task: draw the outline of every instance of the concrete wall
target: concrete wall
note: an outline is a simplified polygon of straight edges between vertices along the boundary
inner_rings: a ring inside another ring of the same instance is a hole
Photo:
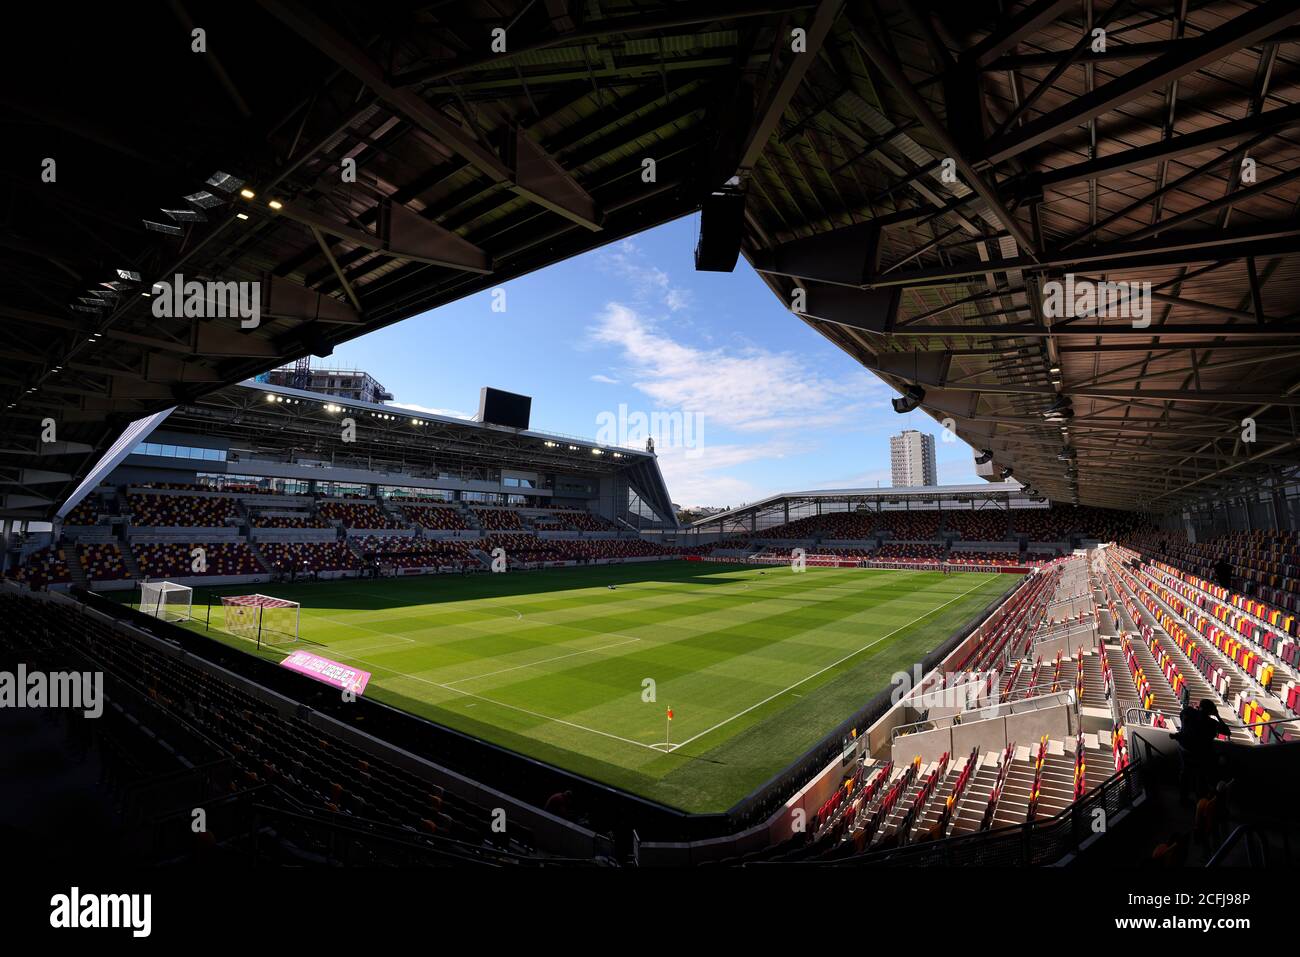
[[[239,530],[237,526],[206,527],[140,526],[132,526],[129,532],[129,537],[132,542],[232,542],[239,539]]]
[[[258,542],[285,543],[302,542],[330,542],[337,540],[337,534],[335,528],[294,528],[290,529],[260,528],[255,526],[250,528],[249,541]]]
[[[964,721],[960,724],[901,736],[892,741],[891,758],[899,765],[909,762],[919,754],[924,762],[936,761],[946,752],[955,757],[968,754],[974,746],[981,752],[1001,750],[1011,743],[1023,745],[1038,741],[1043,735],[1059,740],[1069,740],[1079,731],[1072,706],[1064,703],[1032,710],[1010,711],[1024,702],[1000,706],[1007,714],[977,721]]]

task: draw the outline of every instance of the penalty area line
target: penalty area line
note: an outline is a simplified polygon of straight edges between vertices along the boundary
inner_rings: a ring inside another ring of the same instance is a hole
[[[341,652],[334,652],[341,657],[361,662],[388,674],[438,687],[455,694],[481,701],[547,721],[651,750],[659,750],[656,746],[585,726],[568,720],[546,715],[457,688],[435,681],[392,669],[366,659]]]

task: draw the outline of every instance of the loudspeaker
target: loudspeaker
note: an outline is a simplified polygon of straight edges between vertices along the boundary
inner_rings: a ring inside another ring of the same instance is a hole
[[[745,194],[737,189],[710,193],[701,205],[700,229],[695,254],[695,267],[697,271],[711,271],[730,272],[734,270],[739,254],[744,222]]]

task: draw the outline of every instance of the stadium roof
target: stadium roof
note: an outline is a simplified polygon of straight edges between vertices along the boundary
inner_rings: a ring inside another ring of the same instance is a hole
[[[344,468],[388,476],[386,484],[420,485],[446,474],[470,479],[500,469],[579,476],[620,475],[671,525],[676,517],[654,454],[536,430],[523,430],[248,380],[134,424],[127,432],[129,443],[117,442],[58,512],[64,515],[155,429],[223,439],[242,456],[219,465],[233,474],[262,474],[258,462],[280,463],[291,453],[296,460],[327,461]],[[352,418],[356,437],[344,442],[342,426],[345,418]],[[206,461],[203,469],[218,468]]]
[[[653,453],[535,429],[524,430],[446,415],[410,410],[399,405],[369,402],[257,381],[244,381],[172,411],[166,427],[199,433],[224,434],[254,443],[263,438],[272,448],[285,448],[285,433],[319,434],[337,443],[341,418],[355,411],[357,446],[369,453],[387,451],[390,456],[418,455],[438,444],[444,452],[472,458],[480,451],[495,464],[526,469],[548,469],[569,473],[607,474],[622,469],[632,462],[655,462]]]
[[[1300,9],[1292,0],[1219,0],[1146,6],[1085,0],[751,3],[518,0],[352,5],[266,0],[205,6],[198,24],[181,4],[129,14],[105,5],[77,8],[77,30],[65,30],[66,10],[47,4],[25,36],[58,38],[54,58],[78,69],[52,70],[49,43],[19,44],[6,55],[0,122],[5,139],[6,221],[0,228],[0,313],[8,333],[0,382],[0,515],[47,517],[127,423],[296,358],[692,211],[733,181],[744,195],[742,250],[788,306],[799,285],[803,319],[895,386],[924,388],[923,408],[1054,500],[1161,509],[1300,463],[1292,418],[1300,393],[1294,373],[1300,274],[1297,57]],[[1149,327],[1108,316],[1042,317],[1044,289],[1065,275],[1153,284]],[[261,282],[258,327],[205,315],[156,316],[144,292],[178,273],[191,280]],[[1052,404],[1074,414],[1065,431],[1042,415]],[[1077,481],[1056,457],[1065,442],[1075,453]],[[1256,420],[1256,442],[1240,441],[1245,417]],[[56,420],[58,442],[41,442],[45,419]],[[493,49],[492,29],[505,28],[505,51]]]
[[[1023,482],[1059,501],[1159,511],[1300,465],[1294,416],[1300,393],[1296,366],[1300,311],[1300,139],[1300,6],[1292,0],[1150,4],[1071,2],[928,4],[884,1],[846,7],[749,178],[745,252],[785,304],[805,289],[804,321],[901,390],[919,385],[922,407]],[[1079,280],[1151,284],[1147,319],[1080,309],[1047,318],[1041,303],[1069,273]],[[1254,442],[1242,441],[1247,417],[1255,421]]]
[[[6,217],[0,228],[0,315],[9,334],[0,352],[8,369],[0,380],[1,514],[47,518],[127,423],[309,353],[325,356],[342,341],[693,211],[710,182],[714,140],[741,87],[765,70],[787,4],[774,3],[506,2],[344,4],[267,0],[206,5],[191,15],[183,3],[130,11],[102,6],[37,8],[23,35],[48,39],[7,50],[0,118],[5,150]],[[155,316],[145,292],[179,273],[187,280],[261,282],[261,317],[256,329],[227,318]],[[41,422],[54,417],[63,446],[40,442]],[[505,28],[506,53],[494,52],[492,28]],[[54,159],[54,182],[41,182],[43,158]],[[203,29],[204,53],[194,52],[194,29]],[[355,160],[356,182],[343,181],[348,160]]]
[[[864,503],[874,501],[997,501],[1010,502],[1013,498],[1028,503],[1031,499],[1017,481],[967,484],[901,487],[828,489],[780,493],[749,503],[709,515],[690,524],[689,529],[702,530],[707,526],[715,524],[721,527],[751,514],[760,512],[779,503],[796,503],[803,504],[828,501]]]

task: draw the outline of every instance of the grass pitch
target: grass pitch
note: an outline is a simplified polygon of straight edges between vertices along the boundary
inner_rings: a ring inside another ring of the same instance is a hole
[[[217,630],[223,625],[219,596],[257,591],[301,602],[300,642],[259,652],[276,662],[297,647],[372,671],[367,696],[542,760],[687,811],[724,811],[785,767],[889,683],[892,673],[909,669],[1014,582],[1012,575],[814,568],[797,575],[784,566],[764,568],[706,563],[664,562],[496,574],[229,587],[195,592],[195,613],[202,618],[209,595],[214,599],[211,636],[257,654],[252,643]],[[647,702],[646,679],[653,682],[654,700]],[[668,734],[666,708],[675,712]]]

